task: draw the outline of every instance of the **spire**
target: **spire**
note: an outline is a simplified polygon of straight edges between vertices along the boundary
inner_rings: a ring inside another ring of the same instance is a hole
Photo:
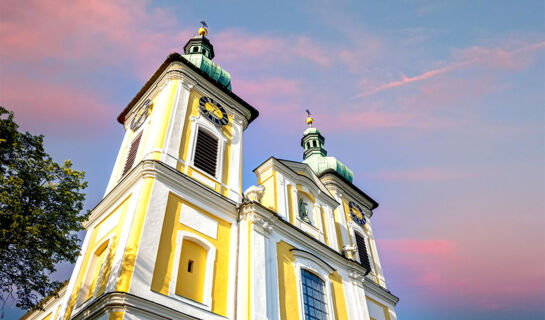
[[[313,117],[312,119],[309,109],[306,110],[308,116],[307,117],[306,122],[308,126],[304,133],[301,141],[301,145],[304,149],[304,153],[303,158],[305,160],[312,155],[317,154],[315,155],[327,156],[327,151],[323,148],[324,142],[324,138],[318,129],[312,127],[313,123]]]
[[[198,34],[193,37],[188,41],[184,47],[184,53],[187,55],[203,55],[210,59],[210,60],[214,58],[214,51],[213,46],[210,42],[206,35],[208,34],[207,25],[205,21],[201,21],[202,26],[198,30]]]
[[[230,74],[228,72],[212,61],[215,55],[213,46],[207,37],[208,33],[208,27],[205,21],[201,21],[201,26],[198,30],[197,35],[193,36],[183,47],[184,51],[183,57],[189,61],[198,68],[207,73],[210,77],[224,86],[229,90],[231,90]]]
[[[324,143],[325,139],[317,128],[313,127],[313,118],[312,118],[309,110],[307,108],[307,117],[306,122],[308,127],[304,132],[301,141],[301,145],[304,149],[303,162],[308,164],[314,172],[318,175],[326,170],[333,169],[349,182],[352,182],[353,178],[353,174],[351,170],[334,157],[327,156],[327,152],[324,147]]]

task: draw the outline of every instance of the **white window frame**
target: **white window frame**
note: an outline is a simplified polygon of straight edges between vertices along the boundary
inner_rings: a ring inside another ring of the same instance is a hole
[[[301,271],[304,270],[308,271],[314,274],[324,282],[325,291],[324,290],[327,315],[328,320],[335,320],[334,310],[333,307],[332,286],[329,275],[336,270],[329,265],[313,255],[305,251],[293,249],[291,251],[295,259],[295,271],[296,275],[298,299],[299,303],[298,307],[299,311],[299,319],[305,319],[304,314],[304,298],[303,293]]]
[[[223,175],[223,156],[226,144],[229,140],[223,134],[221,128],[216,126],[202,116],[199,110],[199,115],[196,117],[191,116],[191,127],[189,153],[190,157],[189,158],[188,165],[190,166],[199,173],[221,184],[221,179]],[[196,142],[198,134],[198,130],[201,128],[218,139],[218,151],[216,165],[215,176],[211,175],[194,165],[194,161],[196,148]]]
[[[206,310],[211,312],[212,302],[212,296],[214,269],[214,265],[216,257],[216,247],[212,245],[209,241],[193,233],[186,231],[178,231],[176,238],[176,245],[174,261],[169,289],[169,296],[186,303]],[[179,269],[180,267],[180,260],[183,240],[188,240],[198,244],[206,250],[206,263],[202,303],[197,302],[179,295],[175,294]]]
[[[103,276],[104,268],[107,260],[107,256],[100,267],[99,275],[97,279],[97,283],[92,296],[88,299],[86,298],[89,293],[89,289],[86,289],[84,295],[82,294],[84,289],[85,283],[87,279],[93,259],[98,249],[106,242],[108,242],[108,246],[104,249],[107,255],[111,247],[113,238],[113,234],[112,234],[106,238],[102,241],[96,245],[90,256],[90,258],[87,264],[85,273],[80,287],[78,291],[78,297],[76,303],[76,308],[80,307],[88,301],[94,298],[99,287],[100,282]]]

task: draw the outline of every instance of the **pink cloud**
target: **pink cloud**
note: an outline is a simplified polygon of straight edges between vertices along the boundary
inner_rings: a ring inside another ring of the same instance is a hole
[[[389,89],[406,85],[415,82],[429,79],[436,76],[467,65],[470,62],[463,62],[450,65],[446,67],[434,69],[413,77],[407,77],[403,74],[401,80],[392,81],[387,83],[363,92],[355,97],[363,97],[373,95],[379,92]]]
[[[493,69],[498,69],[517,70],[528,65],[532,60],[529,54],[537,50],[545,48],[545,42],[537,42],[510,50],[479,47],[473,47],[462,50],[455,53],[455,61],[448,64],[444,67],[433,69],[412,77],[408,77],[403,74],[400,80],[391,81],[365,90],[356,96],[358,98],[370,96],[385,90],[403,86],[416,82],[427,80],[452,71],[473,66],[478,66]]]
[[[74,85],[49,83],[14,75],[10,79],[9,84],[0,86],[0,94],[3,106],[15,112],[16,120],[25,130],[40,130],[35,134],[65,134],[83,137],[87,136],[90,130],[96,130],[106,123],[109,127],[115,118],[115,110],[99,96],[91,92],[86,91]]]
[[[210,36],[215,45],[215,50],[218,57],[218,61],[233,66],[238,69],[247,67],[255,70],[259,68],[268,68],[272,66],[299,61],[310,62],[323,67],[329,67],[333,58],[326,48],[318,42],[306,36],[296,36],[284,35],[280,36],[270,35],[256,34],[237,29],[231,29],[222,31]]]
[[[58,63],[65,66],[72,62],[85,61],[94,67],[110,66],[124,60],[140,62],[146,66],[150,56],[161,58],[165,57],[175,42],[164,34],[173,27],[175,20],[164,10],[149,7],[147,1],[142,0],[102,1],[98,0],[88,1],[67,1],[53,5],[50,1],[36,0],[32,1],[3,1],[1,5],[0,42],[0,54],[7,60],[23,62],[34,61],[38,63],[45,61]],[[139,62],[133,64],[139,66]]]
[[[453,242],[445,239],[433,240],[407,239],[400,239],[396,240],[382,240],[380,244],[393,253],[407,253],[435,255],[442,255],[453,254],[455,246]]]

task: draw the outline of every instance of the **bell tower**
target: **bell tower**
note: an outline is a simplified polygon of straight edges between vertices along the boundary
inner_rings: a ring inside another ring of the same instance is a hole
[[[222,319],[234,317],[235,275],[237,221],[238,213],[236,206],[242,201],[242,152],[243,132],[258,115],[258,111],[232,92],[230,74],[211,60],[215,55],[213,45],[207,37],[208,31],[204,22],[197,34],[188,41],[183,48],[184,55],[172,52],[117,117],[125,132],[103,199],[92,211],[85,225],[87,232],[78,261],[66,289],[65,303],[56,319],[107,317],[111,319],[159,318],[194,319]]]

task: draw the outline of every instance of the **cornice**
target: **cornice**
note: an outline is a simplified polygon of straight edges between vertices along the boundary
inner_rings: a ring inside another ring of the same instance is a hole
[[[83,309],[72,316],[71,319],[75,320],[84,319],[95,319],[106,313],[110,313],[116,311],[127,311],[131,313],[143,313],[147,314],[149,318],[168,319],[193,320],[200,319],[181,312],[150,300],[127,293],[121,292],[110,292],[100,296]],[[199,311],[206,313],[208,318],[213,319],[226,319],[216,314],[200,309]]]
[[[368,291],[392,304],[394,306],[398,303],[399,299],[398,297],[394,295],[388,290],[380,286],[371,280],[365,279],[364,283],[364,287],[366,291]]]
[[[171,186],[175,190],[180,190],[189,196],[208,204],[218,211],[223,212],[236,217],[236,203],[211,189],[204,186],[181,172],[158,160],[143,160],[128,172],[122,179],[92,210],[87,220],[83,224],[84,228],[88,228],[130,190],[139,180],[147,178],[154,178]],[[210,202],[211,197],[216,200]]]

